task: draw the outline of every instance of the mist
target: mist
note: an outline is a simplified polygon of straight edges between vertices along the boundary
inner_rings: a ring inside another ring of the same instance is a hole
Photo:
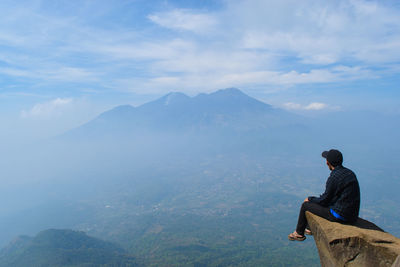
[[[217,113],[208,112],[206,118],[196,119],[196,107],[181,113],[179,104],[172,107],[173,113],[169,113],[168,109],[156,111],[160,107],[152,103],[151,113],[141,112],[141,107],[131,109],[132,116],[118,108],[105,112],[87,123],[52,137],[20,142],[16,139],[9,142],[3,139],[0,160],[2,183],[0,198],[4,204],[0,209],[0,218],[2,229],[8,229],[0,234],[0,244],[4,246],[15,237],[22,234],[32,235],[44,229],[55,228],[67,228],[85,231],[95,236],[120,243],[129,248],[133,245],[125,240],[124,235],[139,239],[145,236],[140,222],[146,218],[148,226],[177,224],[182,214],[225,216],[240,203],[255,203],[268,209],[270,204],[263,202],[273,195],[276,202],[281,198],[291,210],[285,211],[294,223],[300,199],[306,196],[323,193],[325,180],[329,173],[320,154],[324,149],[337,148],[343,152],[345,158],[344,165],[354,170],[360,182],[362,194],[361,216],[373,221],[395,235],[400,233],[395,212],[400,199],[397,193],[400,183],[398,178],[399,168],[396,162],[400,155],[400,146],[396,139],[400,136],[399,117],[373,113],[335,112],[320,118],[301,116],[274,109],[273,115],[263,116],[265,110],[233,114],[230,106],[226,111],[221,105]],[[176,213],[177,221],[171,218]],[[161,118],[163,123],[156,123]]]

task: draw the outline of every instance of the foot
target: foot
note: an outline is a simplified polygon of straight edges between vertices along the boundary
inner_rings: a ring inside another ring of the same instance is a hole
[[[288,235],[288,239],[291,241],[303,241],[307,238],[303,235],[298,234],[295,230],[294,232]]]
[[[312,230],[306,229],[305,230],[304,234],[307,235],[313,235],[311,231]]]

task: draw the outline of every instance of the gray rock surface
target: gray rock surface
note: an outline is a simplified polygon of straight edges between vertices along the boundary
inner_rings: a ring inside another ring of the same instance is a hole
[[[385,266],[392,267],[400,266],[400,239],[390,234],[385,232],[374,224],[361,218],[353,225],[343,224],[329,221],[311,213],[307,212],[306,214],[309,225],[314,237],[318,250],[322,267],[352,266],[373,267]]]

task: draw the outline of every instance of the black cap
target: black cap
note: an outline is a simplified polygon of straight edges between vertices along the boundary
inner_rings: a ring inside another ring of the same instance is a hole
[[[335,167],[341,165],[342,165],[343,161],[343,157],[342,153],[338,150],[334,149],[330,149],[332,150],[322,152],[322,157],[326,158],[329,163],[333,166]]]

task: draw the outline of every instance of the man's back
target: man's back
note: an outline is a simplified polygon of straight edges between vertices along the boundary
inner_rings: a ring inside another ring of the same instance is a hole
[[[349,169],[342,166],[337,166],[331,173],[330,177],[328,179],[327,183],[331,182],[335,184],[335,189],[333,193],[333,196],[328,206],[336,212],[342,216],[348,221],[353,221],[357,220],[359,212],[360,204],[360,190],[358,181],[355,174]]]

